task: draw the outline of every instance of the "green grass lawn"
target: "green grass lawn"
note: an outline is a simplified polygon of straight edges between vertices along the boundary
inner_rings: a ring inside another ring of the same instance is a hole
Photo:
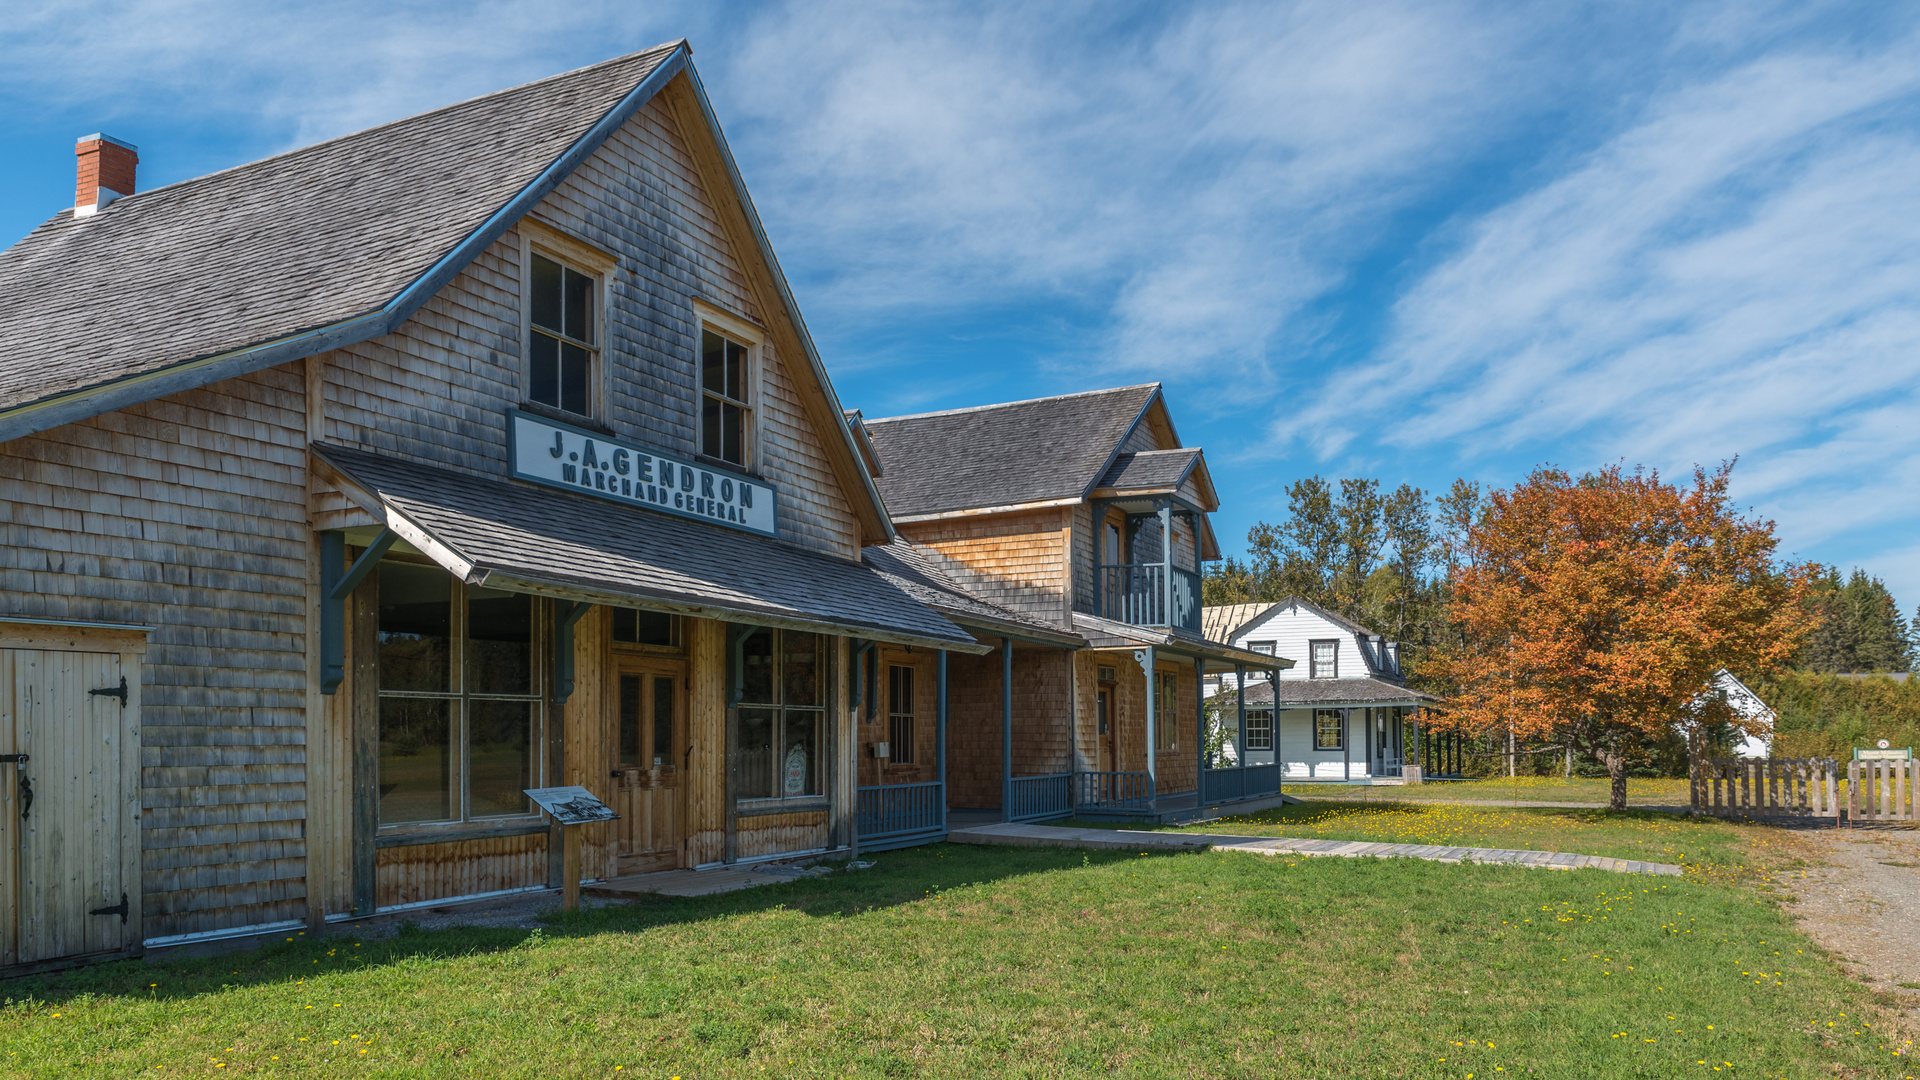
[[[449,930],[360,943],[348,936],[281,941],[257,953],[156,965],[125,963],[6,984],[0,1015],[0,1071],[9,1076],[306,1075],[421,1077],[1450,1077],[1712,1077],[1910,1077],[1866,990],[1842,977],[1754,891],[1714,881],[1387,860],[1283,859],[1235,853],[1148,855],[942,845],[879,855],[875,868],[700,900],[655,899],[560,919],[545,931]]]
[[[1737,872],[1748,868],[1747,848],[1769,834],[1766,828],[1655,812],[1544,808],[1517,809],[1418,803],[1353,805],[1315,799],[1304,802],[1191,826],[1165,827],[1173,831],[1552,851],[1678,864],[1703,873]],[[1085,822],[1123,828],[1141,827]]]
[[[1610,782],[1605,779],[1545,777],[1500,778],[1481,780],[1437,781],[1411,785],[1358,786],[1339,784],[1318,785],[1292,781],[1286,785],[1290,794],[1314,798],[1391,801],[1460,800],[1489,801],[1511,800],[1578,803],[1606,806],[1610,798]],[[1628,779],[1628,805],[1686,806],[1689,802],[1689,781],[1685,779]]]

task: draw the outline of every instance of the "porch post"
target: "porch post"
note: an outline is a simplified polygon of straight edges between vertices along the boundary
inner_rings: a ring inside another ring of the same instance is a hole
[[[1012,761],[1013,748],[1011,716],[1012,698],[1012,638],[1003,636],[1001,644],[1003,654],[1002,677],[1002,704],[1003,722],[1002,726],[1003,776],[1002,793],[1003,821],[1012,821],[1013,766]]]
[[[1155,650],[1151,645],[1134,655],[1146,673],[1145,750],[1149,812],[1157,810],[1156,723]]]
[[[948,826],[948,806],[946,760],[947,756],[948,688],[948,652],[943,649],[937,651],[936,676],[937,691],[936,698],[936,774],[939,785],[940,828],[944,833]]]
[[[1376,759],[1375,750],[1375,729],[1376,719],[1373,708],[1368,708],[1363,710],[1365,732],[1364,747],[1365,762],[1371,777]]]
[[[1350,708],[1342,708],[1341,713],[1341,724],[1343,755],[1343,781],[1351,781],[1351,741]]]
[[[1236,693],[1238,709],[1238,726],[1236,744],[1236,764],[1243,768],[1248,765],[1246,743],[1246,708],[1244,699],[1245,689],[1245,668],[1243,664],[1236,664],[1235,670],[1236,678]]]
[[[1281,723],[1281,710],[1279,705],[1278,688],[1281,668],[1275,667],[1268,672],[1270,680],[1272,703],[1270,714],[1271,743],[1274,762],[1277,767],[1276,786],[1276,794],[1283,793],[1285,768],[1282,752],[1283,747]],[[1308,738],[1311,740],[1311,729]]]

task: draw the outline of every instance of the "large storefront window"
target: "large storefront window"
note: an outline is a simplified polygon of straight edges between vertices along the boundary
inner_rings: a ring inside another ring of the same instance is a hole
[[[535,733],[541,713],[533,604],[529,596],[461,584],[437,566],[387,560],[378,567],[379,765],[379,819],[382,825],[454,821],[525,814],[531,810],[522,790],[534,786]]]
[[[735,790],[741,800],[816,798],[824,793],[825,687],[825,638],[811,633],[762,629],[751,632],[742,643],[742,695],[739,709],[738,752],[735,761]]]

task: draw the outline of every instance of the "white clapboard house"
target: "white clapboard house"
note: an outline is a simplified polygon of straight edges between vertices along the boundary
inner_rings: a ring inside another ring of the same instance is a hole
[[[1417,710],[1438,705],[1440,699],[1406,686],[1398,643],[1295,596],[1279,602],[1206,607],[1203,611],[1203,636],[1253,652],[1295,659],[1295,665],[1280,670],[1277,682],[1265,673],[1245,675],[1245,764],[1283,763],[1286,781],[1362,782],[1401,777],[1413,745]],[[1238,728],[1237,675],[1222,675],[1214,690],[1228,729]]]

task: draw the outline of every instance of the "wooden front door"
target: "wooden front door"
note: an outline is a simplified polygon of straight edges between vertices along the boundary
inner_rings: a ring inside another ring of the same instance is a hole
[[[138,735],[140,670],[115,653],[0,648],[0,968],[137,950],[141,940],[138,858],[140,805]]]
[[[682,865],[686,786],[683,781],[688,756],[685,729],[685,665],[671,662],[622,660],[617,667],[614,808],[621,816],[617,826],[616,872],[621,875],[674,868]]]

